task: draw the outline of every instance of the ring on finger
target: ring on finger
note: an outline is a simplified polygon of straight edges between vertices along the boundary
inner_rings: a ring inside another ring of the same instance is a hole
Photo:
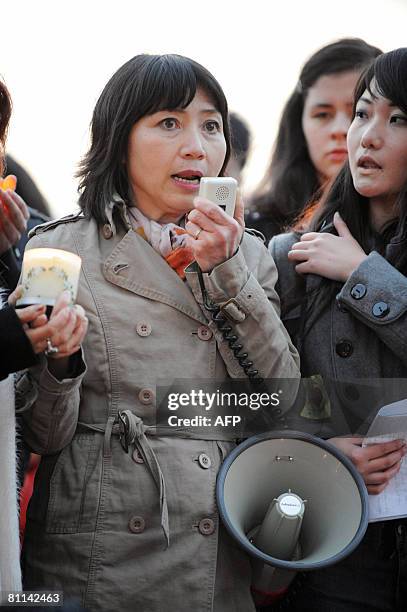
[[[59,352],[59,348],[54,346],[52,343],[50,338],[47,338],[47,347],[45,350],[45,354],[47,355],[51,355],[56,354]]]

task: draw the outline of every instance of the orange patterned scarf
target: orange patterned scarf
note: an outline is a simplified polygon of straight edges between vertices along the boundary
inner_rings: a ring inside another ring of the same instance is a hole
[[[137,207],[129,207],[128,211],[133,230],[145,239],[167,262],[184,281],[185,277],[185,268],[194,261],[193,250],[189,247],[186,239],[187,233],[185,229],[173,223],[162,224],[147,218]]]

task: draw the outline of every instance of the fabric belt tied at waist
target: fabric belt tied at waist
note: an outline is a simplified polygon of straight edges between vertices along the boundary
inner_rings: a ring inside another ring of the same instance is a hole
[[[118,421],[110,416],[105,427],[78,422],[78,426],[91,430],[105,434],[105,443],[109,439],[112,434],[119,435],[120,441],[124,451],[127,453],[131,445],[135,444],[141,453],[150,471],[159,492],[160,502],[161,526],[165,535],[167,548],[169,545],[169,520],[165,480],[157,458],[145,434],[149,427],[145,425],[142,419],[130,410],[126,410],[118,412]]]

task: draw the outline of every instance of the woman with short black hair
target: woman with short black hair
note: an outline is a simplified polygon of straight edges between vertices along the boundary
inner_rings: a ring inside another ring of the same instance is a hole
[[[250,591],[250,561],[243,553],[235,548],[221,526],[215,500],[215,476],[224,457],[234,447],[236,434],[222,429],[199,432],[184,426],[171,427],[157,421],[159,387],[182,378],[188,390],[206,381],[253,377],[298,378],[298,358],[279,319],[279,306],[273,286],[276,280],[274,263],[261,242],[244,231],[242,200],[238,198],[234,219],[207,199],[197,197],[201,177],[222,175],[230,152],[227,103],[219,84],[207,70],[189,58],[175,55],[153,56],[143,55],[132,58],[113,75],[97,102],[92,121],[91,144],[80,169],[80,203],[83,213],[40,228],[27,247],[58,246],[82,256],[82,273],[77,300],[85,309],[91,325],[83,347],[87,367],[82,363],[70,378],[63,368],[52,378],[46,365],[34,374],[39,386],[39,399],[25,419],[25,439],[42,457],[29,510],[24,549],[25,588],[63,589],[66,595],[79,597],[87,610],[160,610],[233,612],[255,610]],[[203,291],[216,308],[228,310],[228,331],[235,330],[234,351],[226,342],[203,303]]]

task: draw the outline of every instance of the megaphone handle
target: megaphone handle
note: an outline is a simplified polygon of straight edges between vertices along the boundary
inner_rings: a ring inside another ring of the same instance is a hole
[[[268,592],[260,590],[252,586],[251,589],[253,599],[256,605],[256,610],[258,606],[261,610],[262,608],[271,606],[279,602],[282,598],[288,591],[288,587],[285,587],[278,590],[272,592]]]
[[[274,567],[256,560],[253,564],[253,579],[251,589],[256,605],[260,606],[270,605],[274,604],[286,594],[290,585],[297,573],[295,570],[288,570]]]

